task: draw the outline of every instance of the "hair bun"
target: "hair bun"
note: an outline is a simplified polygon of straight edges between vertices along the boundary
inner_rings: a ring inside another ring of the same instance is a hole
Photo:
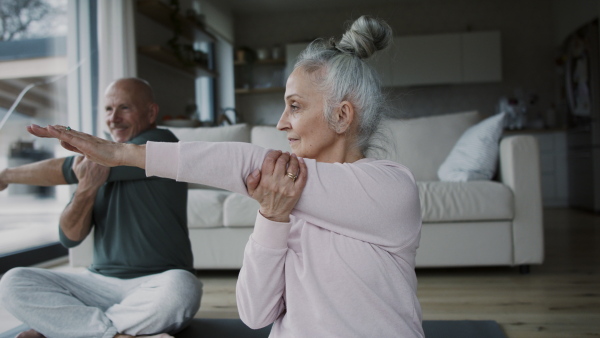
[[[340,41],[336,46],[338,50],[355,55],[362,59],[366,59],[378,51],[386,48],[390,43],[392,39],[392,31],[390,26],[383,20],[364,15],[354,21],[349,29],[345,32]]]

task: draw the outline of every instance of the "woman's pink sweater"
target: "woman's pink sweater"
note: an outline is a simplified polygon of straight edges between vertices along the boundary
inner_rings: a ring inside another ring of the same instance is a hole
[[[251,328],[259,328],[274,323],[270,337],[423,337],[421,310],[416,294],[415,256],[420,237],[421,215],[417,188],[413,176],[406,167],[390,161],[364,159],[353,163],[331,164],[305,159],[308,170],[308,180],[302,195],[290,217],[290,223],[271,222],[258,213],[253,233],[247,244],[236,290],[237,303],[241,319]],[[195,142],[165,143],[147,142],[146,174],[213,186],[248,195],[244,181],[250,173],[261,166],[268,150],[248,143],[217,143]]]

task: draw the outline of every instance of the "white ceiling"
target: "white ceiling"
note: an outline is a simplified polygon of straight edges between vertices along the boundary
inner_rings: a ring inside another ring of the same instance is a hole
[[[387,4],[414,2],[422,1],[424,0],[217,0],[220,5],[232,10],[234,14],[254,13],[263,12],[279,12],[284,11],[326,9],[337,8],[344,8],[362,6],[382,5]]]

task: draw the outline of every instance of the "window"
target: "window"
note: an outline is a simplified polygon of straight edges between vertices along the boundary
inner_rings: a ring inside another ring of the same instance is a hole
[[[93,46],[95,41],[95,29],[81,30],[82,25],[94,27],[95,1],[37,0],[33,1],[0,1],[1,20],[0,29],[0,170],[54,157],[69,155],[56,141],[35,138],[27,133],[25,127],[33,123],[41,125],[55,124],[74,125],[81,119],[72,110],[73,102],[80,102],[81,90],[75,93],[71,91],[73,81],[81,82],[83,77],[89,83],[83,88],[94,88],[94,72],[87,71],[91,76],[81,77],[81,65],[87,61],[86,69],[94,69],[94,58],[89,58],[79,63],[81,46]],[[0,274],[15,266],[30,265],[65,255],[67,251],[58,244],[58,219],[72,192],[69,186],[43,187],[14,184],[0,192]],[[86,37],[81,35],[82,31],[89,32]],[[86,44],[79,43],[84,39]]]

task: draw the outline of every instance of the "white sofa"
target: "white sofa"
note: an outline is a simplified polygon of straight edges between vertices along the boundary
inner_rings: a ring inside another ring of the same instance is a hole
[[[501,138],[499,154],[499,172],[495,181],[443,182],[437,178],[438,169],[464,131],[482,119],[477,112],[460,113],[404,120],[386,119],[383,130],[385,151],[378,151],[369,155],[384,157],[406,165],[414,173],[419,189],[423,222],[421,242],[416,257],[417,267],[502,266],[527,266],[542,263],[544,251],[538,146],[534,137],[522,135]],[[188,220],[195,269],[237,269],[241,268],[244,247],[253,229],[258,203],[245,196],[190,183],[188,199]],[[240,124],[226,127],[208,128],[169,128],[183,141],[231,141],[248,142],[269,148],[290,151],[285,134],[270,126],[251,126]],[[90,243],[71,251],[71,261],[76,265],[87,265],[90,261]]]

